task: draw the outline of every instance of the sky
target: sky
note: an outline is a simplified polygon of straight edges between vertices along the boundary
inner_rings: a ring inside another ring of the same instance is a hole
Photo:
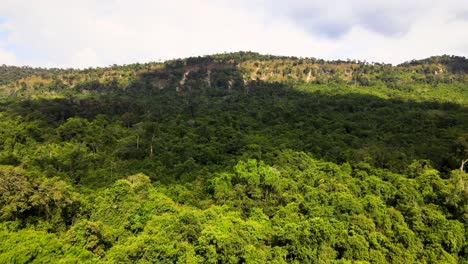
[[[267,54],[328,59],[353,59],[396,64],[413,59],[420,59],[435,55],[449,54],[468,57],[468,0],[284,0],[72,0],[0,0],[0,64],[42,67],[70,67],[81,68],[154,61],[237,51],[251,51]]]

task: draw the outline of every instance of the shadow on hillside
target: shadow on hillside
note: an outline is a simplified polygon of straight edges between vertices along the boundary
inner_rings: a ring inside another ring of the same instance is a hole
[[[436,168],[445,171],[457,168],[463,152],[460,138],[467,132],[467,108],[453,103],[419,102],[396,100],[386,100],[372,95],[354,94],[331,95],[326,93],[297,91],[285,84],[256,81],[244,83],[241,73],[231,64],[192,64],[173,65],[165,69],[140,75],[127,89],[101,93],[91,98],[24,100],[1,105],[2,111],[11,111],[29,120],[43,120],[56,127],[71,117],[78,116],[92,120],[99,114],[107,115],[110,120],[120,120],[132,130],[143,129],[138,149],[125,150],[126,146],[115,146],[115,151],[109,154],[125,160],[140,160],[139,165],[129,170],[142,171],[151,175],[151,161],[155,161],[164,173],[177,177],[187,178],[191,170],[209,166],[214,168],[232,166],[239,158],[256,158],[268,161],[277,149],[290,149],[312,153],[316,157],[335,162],[367,162],[375,166],[402,172],[414,159],[427,159],[432,161]],[[149,144],[156,150],[150,156],[147,151]],[[134,117],[130,120],[123,120],[124,115]]]

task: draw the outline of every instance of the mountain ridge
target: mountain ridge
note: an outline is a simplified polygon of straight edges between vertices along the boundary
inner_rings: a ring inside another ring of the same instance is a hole
[[[432,62],[441,62],[446,63],[452,60],[457,60],[465,62],[466,64],[467,58],[464,56],[452,54],[434,55],[424,58],[410,60],[395,64],[388,63],[380,61],[370,61],[355,59],[334,59],[328,60],[315,57],[307,57],[295,56],[279,55],[265,54],[249,51],[239,51],[235,52],[215,53],[214,54],[176,58],[159,61],[137,62],[122,64],[113,64],[106,66],[93,66],[81,68],[67,67],[47,67],[23,65],[14,65],[0,64],[0,67],[10,67],[26,69],[49,70],[53,71],[60,70],[85,70],[103,68],[122,67],[135,65],[156,64],[163,64],[172,61],[182,61],[203,58],[223,59],[223,60],[236,58],[236,59],[241,61],[250,60],[262,60],[283,59],[306,60],[312,60],[324,63],[328,63],[332,64],[352,61],[358,63],[375,64],[386,65],[401,66],[413,63],[414,64],[418,64]]]
[[[144,82],[152,82],[156,88],[162,89],[167,86],[171,86],[178,90],[182,90],[181,83],[193,86],[216,85],[213,75],[223,76],[229,80],[223,80],[224,86],[231,87],[238,81],[242,86],[252,81],[305,83],[324,84],[333,82],[351,85],[368,86],[376,85],[380,83],[393,88],[420,83],[464,83],[468,80],[467,70],[468,60],[463,57],[443,55],[405,63],[395,66],[389,64],[371,63],[356,61],[327,61],[310,58],[302,58],[281,56],[263,55],[251,52],[236,52],[238,53],[218,54],[201,57],[190,57],[185,59],[169,60],[163,63],[155,63],[135,64],[78,70],[74,69],[45,69],[37,68],[0,66],[0,87],[5,91],[14,92],[25,90],[34,85],[73,86],[85,82],[94,82],[94,86],[104,83],[130,83],[138,78]],[[206,84],[201,83],[202,78]]]

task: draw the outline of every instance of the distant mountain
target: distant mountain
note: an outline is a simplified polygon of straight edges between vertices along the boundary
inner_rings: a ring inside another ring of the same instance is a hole
[[[206,80],[216,78],[215,82],[210,82],[210,86],[230,82],[232,86],[236,81],[245,83],[253,81],[310,83],[323,84],[333,82],[365,86],[370,86],[381,83],[389,87],[403,86],[418,83],[442,83],[465,82],[467,77],[467,58],[461,57],[444,55],[421,60],[415,60],[395,66],[389,64],[373,63],[362,61],[328,61],[317,59],[266,55],[250,52],[237,52],[201,57],[194,57],[157,63],[134,64],[101,68],[91,68],[83,70],[69,69],[50,69],[7,66],[0,66],[0,85],[8,86],[10,92],[20,88],[24,89],[33,83],[43,86],[47,84],[60,82],[69,86],[82,85],[84,81],[112,82],[130,81],[137,77],[162,89],[166,86],[177,88],[177,83],[184,79],[184,83],[189,80],[190,86],[203,86]]]
[[[444,55],[442,56],[433,56],[429,58],[420,60],[414,60],[402,64],[399,66],[405,66],[426,65],[442,65],[446,67],[449,72],[454,73],[468,73],[468,59],[464,57],[456,56]]]

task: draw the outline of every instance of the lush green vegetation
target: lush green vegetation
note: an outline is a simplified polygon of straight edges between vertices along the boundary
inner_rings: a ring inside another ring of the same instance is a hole
[[[334,263],[468,263],[468,176],[462,163],[468,156],[468,82],[465,58],[444,56],[406,63],[399,66],[351,61],[328,62],[310,58],[278,57],[242,52],[158,63],[138,64],[81,70],[44,69],[0,67],[0,201],[0,263],[95,263]]]

